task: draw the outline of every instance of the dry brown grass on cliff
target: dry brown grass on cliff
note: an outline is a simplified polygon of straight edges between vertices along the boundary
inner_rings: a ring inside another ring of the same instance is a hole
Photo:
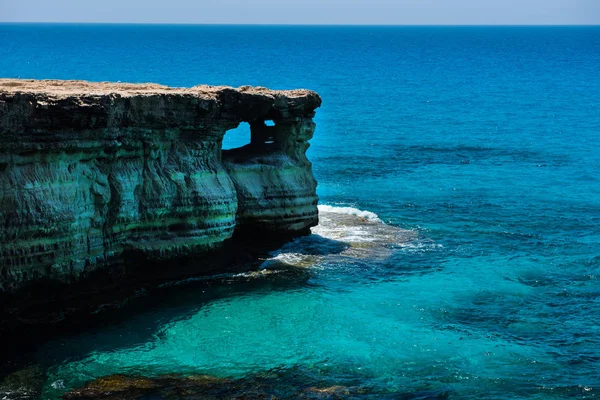
[[[180,87],[173,87],[152,83],[94,82],[79,80],[50,80],[16,79],[0,78],[0,92],[14,93],[22,92],[45,93],[55,95],[106,94],[118,94],[122,96],[126,96],[143,94],[147,95],[156,94],[201,94],[208,98],[213,98],[216,93],[228,89],[250,94],[282,94],[288,97],[302,97],[313,92],[304,89],[286,90],[272,90],[262,87],[242,86],[236,89],[228,86],[218,86],[198,85],[190,88]]]

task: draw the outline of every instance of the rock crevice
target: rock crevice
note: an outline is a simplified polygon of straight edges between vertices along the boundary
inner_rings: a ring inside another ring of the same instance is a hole
[[[315,128],[312,118],[322,101],[316,93],[306,90],[277,91],[250,87],[237,88],[200,86],[189,88],[172,88],[151,84],[94,83],[79,81],[45,81],[0,79],[0,292],[14,292],[28,283],[42,279],[73,282],[99,269],[141,260],[167,260],[204,252],[219,246],[238,232],[281,235],[303,234],[318,221],[316,187],[311,165],[305,154]],[[251,125],[251,142],[244,147],[222,151],[223,136],[243,122]]]

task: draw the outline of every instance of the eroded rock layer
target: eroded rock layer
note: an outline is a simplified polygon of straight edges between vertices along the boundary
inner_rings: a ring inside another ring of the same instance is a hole
[[[316,93],[305,90],[279,91],[248,87],[239,88],[198,86],[191,88],[172,88],[151,84],[94,83],[78,81],[41,81],[0,79],[0,291],[13,291],[29,281],[46,278],[70,282],[100,268],[136,260],[166,260],[203,252],[221,244],[239,230],[291,235],[303,233],[318,222],[316,182],[305,154],[314,130],[313,115],[321,100]],[[222,152],[223,135],[244,121],[251,123],[251,143],[239,149]],[[273,121],[275,126],[267,126],[264,121]]]

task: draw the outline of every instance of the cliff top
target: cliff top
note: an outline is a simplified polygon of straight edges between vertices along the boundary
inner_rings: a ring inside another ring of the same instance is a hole
[[[243,86],[236,88],[225,86],[198,85],[190,88],[172,87],[151,83],[92,82],[80,80],[45,80],[0,78],[0,91],[8,94],[27,93],[45,94],[60,98],[85,95],[106,95],[117,94],[124,97],[140,95],[167,94],[171,95],[186,94],[194,94],[200,97],[210,99],[214,98],[221,92],[231,90],[246,94],[271,95],[278,97],[283,96],[288,98],[319,97],[316,93],[307,89],[284,90],[272,90],[262,87]]]
[[[317,93],[305,89],[289,90],[271,90],[261,87],[242,86],[238,88],[200,85],[189,88],[176,88],[150,83],[139,84],[77,81],[0,79],[0,136],[20,134],[36,131],[76,132],[88,129],[122,128],[159,129],[179,127],[201,131],[226,131],[244,121],[272,120],[277,121],[294,121],[298,118],[313,118],[315,109],[321,105],[321,99]]]

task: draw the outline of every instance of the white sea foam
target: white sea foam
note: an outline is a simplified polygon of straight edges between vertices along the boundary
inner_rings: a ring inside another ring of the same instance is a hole
[[[263,270],[245,272],[232,275],[233,278],[258,278],[263,277],[267,275],[276,274],[280,272],[279,270],[272,270],[261,269]]]
[[[392,241],[392,244],[397,237],[409,232],[386,224],[373,212],[350,207],[339,207],[327,205],[318,205],[320,224],[312,229],[313,233],[329,239],[338,240],[350,244],[383,242]],[[403,237],[398,239],[402,242],[405,241]]]
[[[414,242],[398,243],[398,247],[406,251],[420,252],[433,251],[439,250],[444,248],[443,244],[438,244],[433,242],[425,241],[417,241],[419,242]]]
[[[329,205],[319,205],[319,225],[312,228],[312,235],[299,238],[285,245],[275,252],[263,263],[262,268],[271,268],[275,266],[282,265],[301,267],[317,267],[325,264],[329,261],[334,261],[340,257],[383,259],[388,257],[396,246],[415,240],[416,236],[414,231],[405,230],[384,223],[375,213],[351,207],[337,207]]]
[[[378,215],[372,212],[360,210],[356,208],[350,207],[338,207],[327,205],[318,205],[319,212],[325,212],[341,214],[353,215],[362,218],[366,219],[373,222],[382,222],[378,216]]]
[[[268,267],[271,265],[283,264],[285,265],[299,267],[313,267],[317,260],[317,257],[313,255],[308,254],[294,253],[293,245],[285,247],[280,250],[273,253],[271,258],[270,258],[263,263],[262,268]]]

